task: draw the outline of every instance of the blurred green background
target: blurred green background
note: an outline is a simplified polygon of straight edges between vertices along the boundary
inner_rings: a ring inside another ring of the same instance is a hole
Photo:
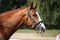
[[[35,4],[37,3],[38,5],[37,9],[36,9],[39,13],[47,29],[60,29],[60,0],[4,0],[0,0],[0,13],[14,9],[25,7],[27,6],[33,1],[34,5]],[[24,28],[27,28],[25,25]]]

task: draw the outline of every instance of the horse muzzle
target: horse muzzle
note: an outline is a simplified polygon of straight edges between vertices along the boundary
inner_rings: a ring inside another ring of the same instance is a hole
[[[39,33],[40,35],[40,33],[44,33],[46,29],[45,30],[42,26],[41,28],[37,28],[36,30],[38,34]]]
[[[43,21],[40,22],[35,25],[35,29],[37,32],[38,33],[44,33],[46,29],[43,23],[41,22]]]

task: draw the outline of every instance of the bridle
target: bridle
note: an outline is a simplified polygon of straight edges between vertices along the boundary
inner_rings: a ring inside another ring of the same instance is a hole
[[[34,29],[40,28],[41,24],[39,24],[43,22],[44,21],[39,21],[37,24],[33,18],[32,14],[31,16],[30,13],[29,14],[30,10],[29,8],[27,11],[26,22],[27,25],[28,17],[30,17],[30,19],[32,22],[34,26]]]
[[[29,11],[30,13],[30,9],[27,10],[26,22],[27,22],[29,16],[33,24],[35,24],[36,23],[32,17],[32,15],[30,15]]]

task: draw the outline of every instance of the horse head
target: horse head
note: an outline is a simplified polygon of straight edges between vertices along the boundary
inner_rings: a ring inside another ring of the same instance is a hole
[[[28,7],[26,16],[25,20],[25,24],[30,27],[33,28],[39,32],[37,33],[45,32],[46,28],[44,25],[43,21],[41,19],[39,13],[36,11],[37,5],[38,4],[34,5],[33,6],[33,2],[32,2],[29,7]]]

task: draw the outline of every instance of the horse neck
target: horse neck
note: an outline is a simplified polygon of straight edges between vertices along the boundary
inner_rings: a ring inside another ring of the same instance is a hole
[[[22,27],[23,21],[23,19],[26,14],[24,13],[26,13],[26,9],[19,11],[15,13],[14,14],[14,15],[10,17],[3,22],[3,27],[6,29],[4,31],[7,37],[9,38],[21,25]]]

